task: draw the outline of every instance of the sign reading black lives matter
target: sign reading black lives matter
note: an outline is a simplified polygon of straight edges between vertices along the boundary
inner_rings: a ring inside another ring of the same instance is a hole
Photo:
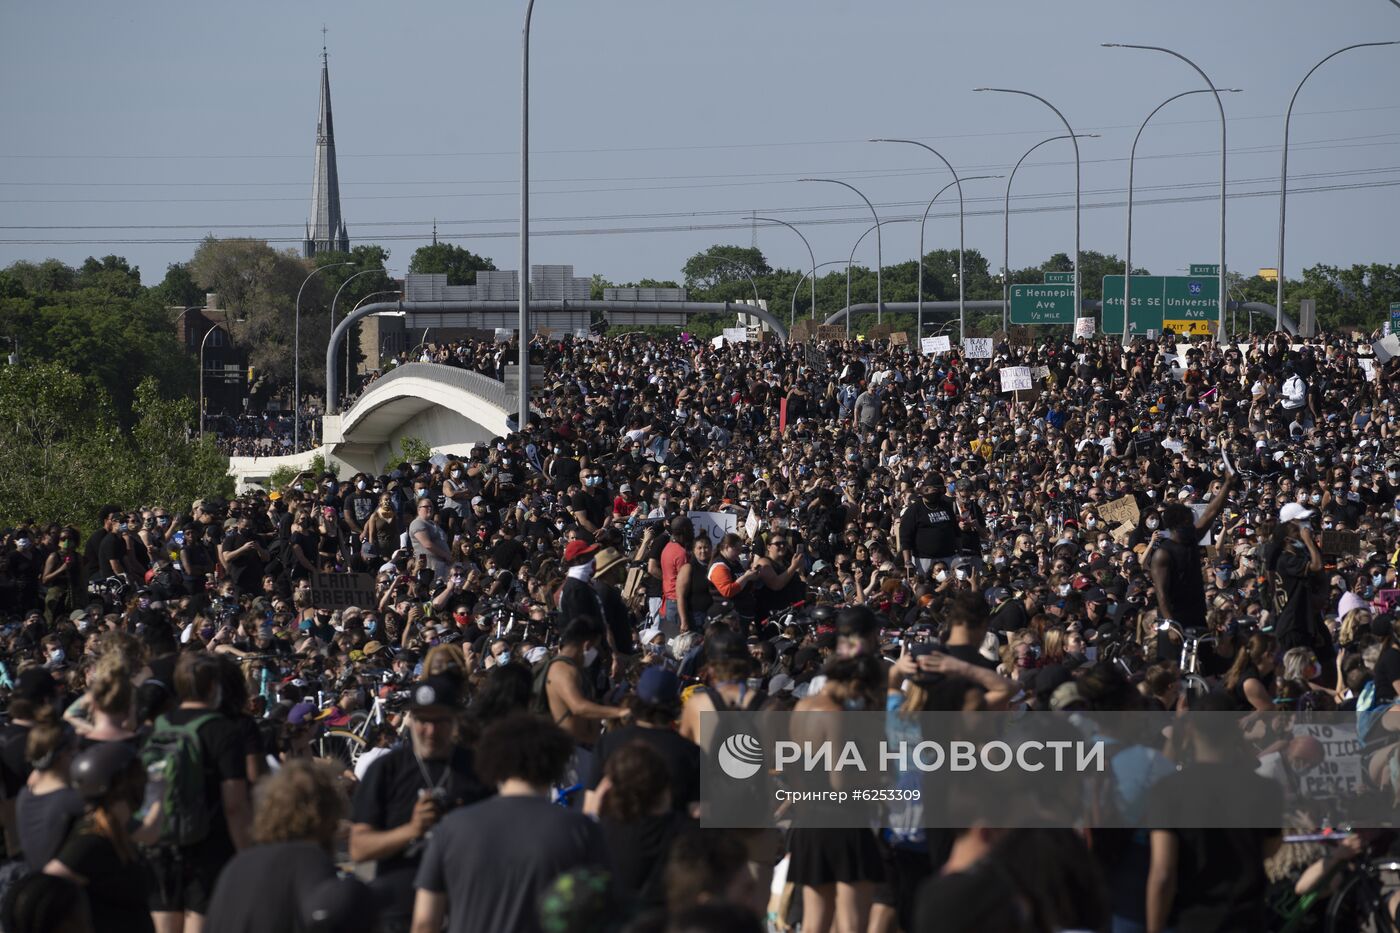
[[[1061,712],[915,713],[892,720],[877,712],[796,712],[780,717],[744,712],[702,713],[701,825],[710,828],[771,828],[783,821],[795,828],[863,828],[875,824],[933,828],[966,828],[980,823],[1011,828],[1278,828],[1284,821],[1283,776],[1288,776],[1297,798],[1290,805],[1310,811],[1316,821],[1382,827],[1400,822],[1388,794],[1368,794],[1361,773],[1355,713],[1245,714],[1227,712],[1166,713],[1068,710]],[[1228,749],[1233,755],[1225,765],[1193,766],[1191,757],[1155,790],[1149,788],[1143,814],[1095,805],[1095,794],[1105,783],[1113,757],[1126,746],[1160,749],[1167,728],[1185,750]],[[1283,764],[1281,753],[1256,749],[1244,736],[1251,724],[1269,735],[1291,735],[1313,740],[1310,760]]]
[[[313,575],[312,582],[311,605],[333,610],[351,607],[368,608],[375,606],[377,602],[374,590],[374,577],[366,573],[330,573],[318,572]]]

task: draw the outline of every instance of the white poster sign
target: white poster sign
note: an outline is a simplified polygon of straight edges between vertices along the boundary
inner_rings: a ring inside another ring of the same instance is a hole
[[[744,343],[748,341],[748,329],[744,327],[738,327],[736,328],[723,328],[723,335],[724,339],[732,343]]]
[[[967,359],[992,359],[994,346],[994,338],[968,338],[963,341],[964,354]]]
[[[1031,368],[1030,372],[1032,380],[1039,381],[1048,378],[1050,371],[1048,366],[1041,365]]]
[[[1030,368],[1022,366],[1016,367],[1004,367],[1000,369],[1001,391],[1006,392],[1011,391],[1028,390],[1032,388],[1032,376]]]
[[[951,341],[949,336],[945,335],[921,338],[921,352],[927,355],[950,352],[951,348]]]
[[[930,337],[925,337],[920,339],[920,353],[924,355],[930,355],[936,352],[934,348],[934,338]]]
[[[1074,333],[1075,338],[1091,338],[1095,335],[1096,329],[1096,320],[1092,317],[1080,317],[1076,319]]]
[[[703,512],[693,511],[688,513],[694,527],[697,536],[704,535],[708,536],[716,547],[725,535],[735,531],[737,527],[737,516],[733,514],[720,512]]]

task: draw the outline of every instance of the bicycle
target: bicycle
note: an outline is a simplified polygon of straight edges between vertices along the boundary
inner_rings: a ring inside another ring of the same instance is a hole
[[[1327,907],[1325,926],[1326,933],[1394,933],[1398,930],[1396,919],[1389,906],[1390,897],[1400,891],[1400,858],[1386,857],[1348,863],[1343,867],[1341,884]],[[1382,876],[1391,875],[1390,880]]]
[[[316,740],[317,757],[339,762],[351,771],[370,746],[371,727],[376,728],[388,722],[388,714],[409,700],[409,690],[400,690],[392,693],[386,698],[375,695],[368,713],[352,713],[350,725],[328,728]]]
[[[1172,632],[1182,639],[1182,648],[1179,663],[1184,686],[1191,696],[1202,696],[1210,692],[1210,686],[1201,674],[1200,669],[1199,649],[1202,644],[1214,644],[1217,638],[1212,635],[1201,635],[1194,629],[1188,631],[1172,620],[1161,620],[1156,628],[1160,632]]]

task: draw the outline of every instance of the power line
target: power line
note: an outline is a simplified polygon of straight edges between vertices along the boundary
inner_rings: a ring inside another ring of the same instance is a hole
[[[849,204],[798,207],[771,207],[742,210],[731,208],[690,211],[642,212],[603,214],[585,214],[531,217],[534,223],[567,223],[711,216],[774,212],[791,215],[849,210]],[[140,224],[0,225],[0,230],[199,230],[209,232],[218,230],[303,229],[303,223],[205,224]],[[519,222],[515,216],[464,220],[367,220],[356,224],[361,233],[383,227],[404,227],[487,225]],[[1346,178],[1400,172],[1400,166],[1383,166],[1375,168],[1313,173],[1290,173],[1294,182],[1309,179]],[[1156,185],[1135,185],[1135,191],[1142,192],[1181,190],[1216,186],[1214,181]],[[1072,191],[1028,192],[1015,195],[1016,202],[1071,197]],[[1256,184],[1278,185],[1277,175],[1230,179],[1229,184],[1237,186]],[[921,200],[876,202],[877,209],[903,208],[925,203]],[[1002,195],[969,195],[964,199],[967,204],[1003,201]],[[1124,187],[1086,189],[1086,195],[1123,193]]]
[[[612,236],[617,235],[715,231],[748,229],[747,217],[733,222],[708,224],[605,228],[591,228],[532,231],[532,236]],[[103,245],[110,246],[199,244],[204,238],[133,238],[129,239],[0,239],[0,245]],[[1400,187],[1400,180],[1374,182],[1290,188],[1292,195]],[[1135,207],[1219,201],[1215,193],[1135,200]],[[495,231],[472,234],[439,235],[440,240],[514,239],[517,235],[516,231]],[[1073,205],[1041,205],[1013,210],[1015,214],[1055,213],[1073,210]],[[866,216],[814,219],[810,225],[850,225],[869,222]],[[1084,210],[1112,209],[1125,206],[1126,201],[1114,200],[1082,204]],[[1261,190],[1252,192],[1237,192],[1227,195],[1231,199],[1274,197],[1277,191]],[[424,241],[424,235],[395,234],[377,237],[377,241]],[[1001,216],[999,208],[966,212],[969,216]],[[302,237],[265,238],[268,243],[301,243]],[[890,217],[886,220],[913,221],[921,215]],[[948,219],[958,216],[955,211],[929,216]]]

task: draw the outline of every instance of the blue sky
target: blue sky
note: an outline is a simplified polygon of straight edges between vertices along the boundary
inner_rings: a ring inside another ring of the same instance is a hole
[[[1384,0],[989,1],[957,4],[894,0],[709,0],[700,4],[659,0],[536,0],[532,75],[532,262],[563,263],[616,280],[677,277],[685,258],[717,241],[749,245],[752,234],[742,215],[754,209],[802,225],[821,261],[844,258],[869,221],[865,207],[837,186],[795,183],[803,175],[831,174],[857,184],[889,218],[917,214],[949,176],[930,156],[912,147],[870,145],[869,136],[913,136],[938,147],[963,174],[1003,174],[1029,145],[1062,131],[1052,113],[1029,99],[970,92],[982,84],[1030,89],[1055,102],[1079,131],[1103,134],[1083,143],[1083,247],[1123,255],[1125,215],[1120,203],[1136,126],[1159,101],[1200,84],[1188,66],[1160,54],[1099,48],[1103,40],[1166,45],[1194,58],[1220,86],[1245,90],[1228,98],[1231,193],[1264,195],[1230,200],[1229,265],[1248,274],[1275,261],[1281,117],[1296,82],[1321,56],[1350,43],[1400,37],[1400,10]],[[0,262],[122,253],[153,283],[206,233],[282,238],[298,248],[309,205],[322,23],[327,27],[344,214],[353,242],[383,242],[400,273],[437,219],[440,236],[516,268],[520,2],[245,2],[241,4],[49,1],[5,4],[0,19]],[[1294,110],[1288,266],[1397,261],[1400,190],[1400,47],[1357,50],[1331,61],[1310,80]],[[1210,96],[1197,94],[1161,111],[1139,146],[1134,262],[1160,274],[1217,259],[1218,122]],[[1016,177],[1012,219],[1011,265],[1026,265],[1073,246],[1073,169],[1069,146],[1044,146]],[[1003,180],[968,183],[967,242],[1001,265]],[[806,251],[787,229],[766,228],[758,240],[774,265],[806,266]],[[918,225],[907,222],[884,231],[886,263],[916,256]],[[955,198],[932,211],[927,246],[956,246]],[[860,257],[874,263],[872,237]]]

